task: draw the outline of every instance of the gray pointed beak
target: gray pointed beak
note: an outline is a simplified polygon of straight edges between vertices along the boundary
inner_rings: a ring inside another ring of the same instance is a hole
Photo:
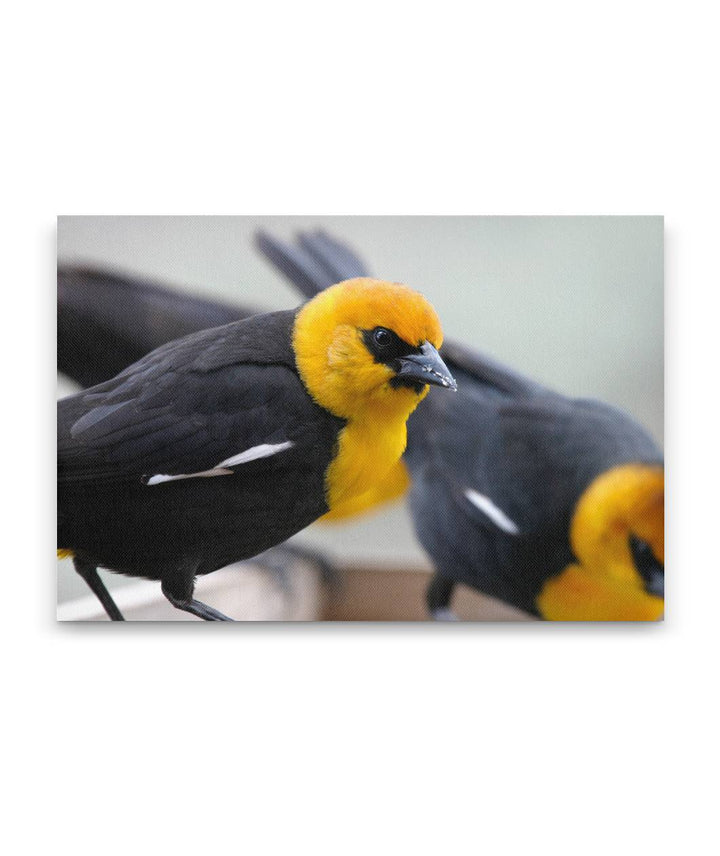
[[[435,385],[457,391],[457,384],[435,347],[430,342],[425,342],[420,348],[420,353],[405,355],[397,360],[399,367],[396,372],[397,378],[401,383],[410,384],[416,382]]]

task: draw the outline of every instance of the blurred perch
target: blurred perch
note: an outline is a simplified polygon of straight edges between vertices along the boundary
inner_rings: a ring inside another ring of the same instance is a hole
[[[221,603],[225,611],[238,621],[307,621],[318,620],[322,617],[329,591],[324,584],[325,573],[320,562],[286,553],[275,558],[281,573],[267,573],[267,565],[262,556],[242,563],[237,563],[198,580],[196,590],[200,597],[215,603]],[[173,608],[164,596],[155,582],[142,580],[114,590],[112,596],[128,621],[194,621],[193,616]],[[108,616],[93,594],[58,604],[57,618],[61,621],[109,621]]]

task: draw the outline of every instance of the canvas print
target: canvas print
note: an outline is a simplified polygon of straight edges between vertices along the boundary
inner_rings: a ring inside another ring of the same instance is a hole
[[[657,621],[664,615],[663,333],[663,221],[661,217],[69,217],[58,217],[57,342],[57,503],[58,619],[65,621],[499,621]]]

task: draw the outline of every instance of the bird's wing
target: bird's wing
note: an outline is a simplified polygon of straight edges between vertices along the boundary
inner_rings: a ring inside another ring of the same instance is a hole
[[[58,480],[60,484],[89,480],[96,482],[141,479],[152,484],[162,483],[161,477],[227,474],[251,461],[266,459],[313,442],[312,431],[319,421],[319,409],[311,400],[283,350],[276,361],[262,347],[248,348],[246,326],[252,326],[253,319],[169,343],[130,367],[112,380],[61,401],[58,406]],[[267,337],[274,338],[272,324],[265,324]]]
[[[57,273],[57,346],[58,370],[85,387],[103,382],[164,343],[201,330],[229,323],[254,314],[250,307],[236,306],[174,290],[140,278],[93,267],[60,264]]]
[[[489,390],[494,390],[504,395],[519,396],[528,396],[549,391],[536,382],[492,358],[470,347],[453,340],[446,339],[441,350],[442,357],[460,385],[464,382],[476,387],[479,385]]]

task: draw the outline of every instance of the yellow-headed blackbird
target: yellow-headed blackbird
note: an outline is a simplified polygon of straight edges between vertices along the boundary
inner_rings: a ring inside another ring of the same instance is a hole
[[[452,618],[449,606],[454,584],[459,581],[538,617],[561,620],[651,620],[662,616],[664,601],[664,475],[662,454],[647,432],[623,412],[599,401],[569,398],[547,389],[471,349],[446,340],[441,354],[458,382],[459,394],[448,397],[430,395],[408,422],[408,449],[403,459],[411,475],[410,503],[416,534],[437,568],[426,595],[431,614],[439,618]],[[308,296],[335,279],[368,274],[362,261],[349,249],[321,232],[299,236],[299,247],[288,246],[262,233],[257,237],[260,250]],[[363,510],[399,491],[407,483],[401,462],[382,488],[355,499],[353,510]]]
[[[59,264],[57,272],[57,370],[82,387],[94,386],[113,377],[129,365],[170,340],[211,327],[224,325],[258,313],[258,309],[200,297],[138,276],[87,265]],[[316,567],[324,583],[333,586],[337,583],[337,570],[325,555],[314,549],[286,542],[252,559],[254,566],[266,568],[287,589],[287,564],[302,559]]]
[[[437,353],[443,338],[437,315],[424,297],[404,286],[363,278],[330,287],[296,310],[259,315],[164,344],[110,380],[58,402],[58,549],[72,554],[76,568],[97,595],[112,619],[122,618],[97,573],[97,567],[161,581],[163,593],[177,607],[207,620],[227,620],[226,616],[193,598],[194,577],[255,554],[288,538],[320,516],[367,491],[396,465],[406,445],[406,420],[433,385],[455,389],[455,381]]]

